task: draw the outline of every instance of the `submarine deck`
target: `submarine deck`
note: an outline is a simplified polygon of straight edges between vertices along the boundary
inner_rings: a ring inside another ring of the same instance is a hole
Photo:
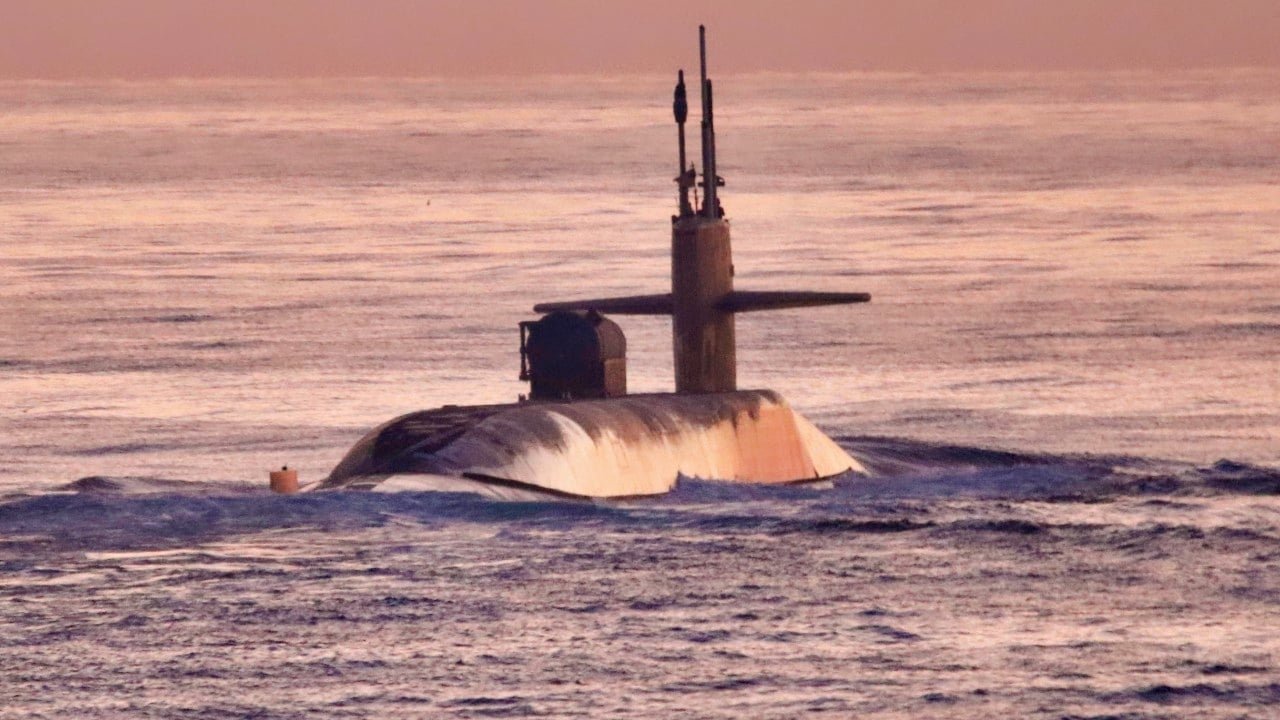
[[[535,401],[497,405],[449,406],[406,414],[375,429],[359,441],[317,489],[374,489],[392,476],[459,477],[582,497],[625,497],[669,492],[680,475],[764,484],[807,481],[862,468],[854,459],[792,409],[772,390],[700,394],[663,393],[571,401]]]

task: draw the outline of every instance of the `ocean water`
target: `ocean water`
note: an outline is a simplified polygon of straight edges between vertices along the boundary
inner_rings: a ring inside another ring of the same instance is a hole
[[[437,405],[507,401],[519,393],[516,325],[537,301],[664,291],[676,165],[668,79],[553,77],[516,80],[0,83],[0,717],[850,717],[1269,717],[1280,689],[1280,73],[1238,71],[1182,74],[940,75],[763,75],[717,82],[718,145],[740,289],[868,290],[870,306],[754,314],[738,320],[740,384],[775,388],[875,471],[822,489],[764,489],[690,480],[671,496],[633,503],[496,503],[461,495],[345,493],[280,499],[264,491],[266,470],[285,463],[318,480],[367,429],[397,414]],[[668,320],[624,317],[632,390],[661,391],[672,386]]]

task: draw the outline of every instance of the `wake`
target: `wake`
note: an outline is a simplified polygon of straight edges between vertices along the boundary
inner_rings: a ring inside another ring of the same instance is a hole
[[[996,512],[1001,503],[1108,503],[1127,499],[1169,506],[1217,496],[1280,496],[1280,471],[1226,460],[1207,466],[1126,456],[1080,456],[1025,453],[880,437],[843,437],[839,442],[868,467],[869,476],[850,474],[822,483],[774,486],[681,478],[672,493],[627,501],[551,498],[502,502],[470,493],[327,491],[280,497],[262,486],[148,477],[89,476],[55,489],[0,497],[0,554],[40,551],[84,551],[114,548],[190,546],[221,537],[273,531],[351,532],[399,523],[429,528],[469,524],[516,526],[558,531],[596,524],[609,531],[680,529],[727,533],[895,533],[953,527],[1008,534],[1034,534],[1044,529],[1018,513]],[[964,512],[939,512],[964,505]]]

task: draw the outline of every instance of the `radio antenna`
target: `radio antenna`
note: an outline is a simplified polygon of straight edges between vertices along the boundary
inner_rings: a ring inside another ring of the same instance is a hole
[[[674,91],[673,112],[678,128],[679,172],[675,180],[678,184],[679,194],[679,214],[675,219],[691,216],[694,214],[689,198],[689,190],[696,182],[696,171],[687,167],[686,150],[685,123],[688,115],[688,105],[683,70],[679,70],[678,75],[678,81]]]
[[[701,125],[702,133],[703,179],[703,198],[702,215],[708,219],[716,219],[722,215],[717,198],[717,187],[721,183],[716,170],[714,126],[711,83],[707,75],[707,62],[705,25],[699,25],[699,42],[701,81],[702,121]]]

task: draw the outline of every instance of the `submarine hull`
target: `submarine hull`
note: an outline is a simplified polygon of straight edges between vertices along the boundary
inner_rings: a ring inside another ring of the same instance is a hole
[[[764,484],[812,481],[852,472],[865,472],[860,464],[771,390],[718,393],[634,395],[607,399],[442,408],[408,414],[374,429],[356,444],[317,489],[436,490],[476,492],[516,500],[531,494],[591,498],[621,498],[661,494],[672,490],[680,476]]]

